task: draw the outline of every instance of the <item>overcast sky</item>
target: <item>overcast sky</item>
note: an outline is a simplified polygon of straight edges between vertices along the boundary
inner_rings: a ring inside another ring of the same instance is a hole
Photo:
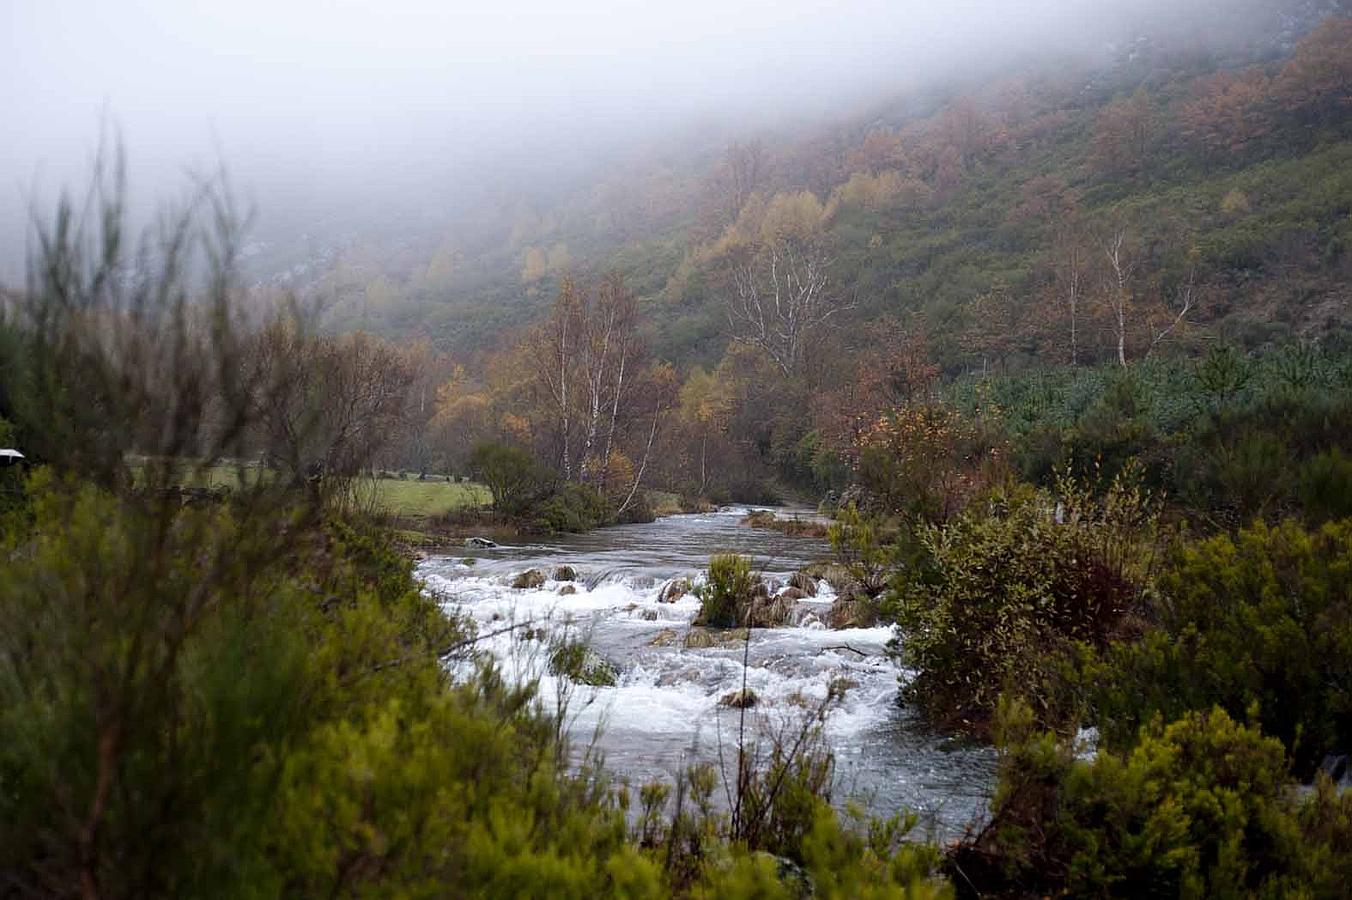
[[[1081,53],[1128,34],[1140,20],[1208,10],[1198,21],[1224,23],[1230,11],[1262,5],[1262,0],[950,0],[776,0],[670,0],[666,2],[503,0],[469,3],[447,0],[0,0],[0,117],[7,135],[0,145],[0,238],[11,242],[29,196],[45,203],[88,164],[104,111],[123,136],[132,162],[133,186],[156,193],[189,166],[207,167],[222,158],[261,210],[305,196],[378,197],[427,188],[436,193],[483,178],[495,161],[536,160],[546,173],[552,153],[565,160],[639,135],[646,139],[704,114],[734,118],[755,109],[772,113],[857,98],[861,89],[900,87],[1013,53]]]

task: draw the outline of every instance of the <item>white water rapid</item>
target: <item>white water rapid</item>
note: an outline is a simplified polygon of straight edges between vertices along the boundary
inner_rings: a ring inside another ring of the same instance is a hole
[[[718,760],[719,745],[734,759],[739,712],[718,701],[746,684],[758,699],[749,719],[753,728],[774,727],[802,716],[804,708],[824,698],[833,679],[848,687],[826,721],[825,736],[836,756],[837,799],[858,798],[879,815],[912,808],[938,836],[952,836],[982,811],[991,786],[994,758],[990,749],[963,747],[925,731],[912,714],[896,705],[898,669],[884,654],[890,628],[831,630],[822,624],[834,594],[825,582],[817,599],[802,600],[795,627],[752,630],[749,648],[739,641],[716,647],[686,648],[683,640],[700,605],[690,593],[671,603],[658,599],[671,579],[702,580],[711,553],[736,552],[749,556],[758,570],[782,583],[798,568],[829,556],[827,543],[741,525],[744,508],[715,513],[667,517],[646,525],[619,526],[536,544],[465,550],[461,555],[432,557],[419,564],[419,575],[453,608],[472,617],[484,634],[530,623],[482,642],[511,678],[540,677],[542,697],[552,698],[560,685],[546,670],[539,642],[528,639],[537,627],[555,635],[564,630],[583,640],[618,672],[614,687],[577,687],[570,702],[571,732],[582,743],[595,739],[610,769],[638,785],[655,777],[669,778],[694,759]],[[548,575],[565,564],[576,569],[575,594],[553,579],[536,589],[513,589],[515,575],[535,567]]]

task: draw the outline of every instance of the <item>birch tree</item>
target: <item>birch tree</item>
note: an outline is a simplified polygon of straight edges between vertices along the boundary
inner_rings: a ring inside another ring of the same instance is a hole
[[[1108,266],[1104,297],[1111,316],[1118,364],[1125,368],[1128,364],[1126,346],[1128,321],[1132,304],[1133,280],[1137,267],[1137,261],[1126,241],[1126,230],[1119,228],[1114,231],[1103,241],[1102,248]]]
[[[831,259],[824,229],[825,210],[810,192],[777,195],[766,209],[756,234],[736,249],[732,270],[732,289],[727,306],[728,323],[734,336],[764,351],[787,378],[797,374],[809,342],[850,304],[843,303],[830,278]]]

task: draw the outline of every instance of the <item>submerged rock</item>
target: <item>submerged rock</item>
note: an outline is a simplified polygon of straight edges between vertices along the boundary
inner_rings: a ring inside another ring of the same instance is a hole
[[[538,569],[531,569],[517,575],[512,582],[511,586],[515,589],[537,589],[543,586],[547,580],[545,574]]]
[[[678,642],[679,637],[676,631],[670,628],[666,628],[661,631],[648,642],[650,646],[658,647],[673,646]]]
[[[568,678],[575,682],[595,687],[614,686],[618,680],[618,671],[613,664],[583,644],[571,642],[558,645],[549,657],[549,669],[552,674]]]
[[[716,628],[693,627],[687,632],[683,644],[688,649],[698,649],[737,646],[746,640],[749,632],[744,628],[730,628],[726,629]]]

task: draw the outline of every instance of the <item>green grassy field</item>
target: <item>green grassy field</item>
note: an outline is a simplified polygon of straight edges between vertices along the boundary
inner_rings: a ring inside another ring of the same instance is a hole
[[[443,481],[428,481],[389,479],[376,479],[373,485],[364,485],[362,490],[375,490],[374,505],[384,512],[403,517],[433,518],[461,508],[488,505],[492,499],[491,494],[485,486],[474,483],[450,483]]]
[[[407,479],[381,478],[364,480],[357,486],[358,502],[385,513],[401,517],[420,518],[434,518],[462,508],[481,506],[491,503],[491,493],[485,486],[475,483],[452,483],[439,476],[436,480],[419,481],[414,475]],[[206,488],[236,488],[242,481],[239,468],[231,465],[217,465],[183,478],[183,483]],[[259,470],[250,464],[244,468],[243,480],[257,477]],[[131,466],[134,479],[141,479],[141,465],[134,462]]]

